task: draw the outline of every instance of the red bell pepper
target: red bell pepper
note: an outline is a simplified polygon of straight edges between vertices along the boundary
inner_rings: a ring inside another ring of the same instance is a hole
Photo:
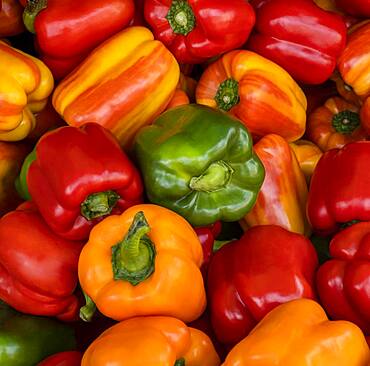
[[[250,331],[267,313],[280,304],[299,298],[315,298],[314,283],[314,277],[318,262],[316,251],[310,241],[302,235],[290,232],[280,227],[272,225],[256,226],[250,229],[238,240],[225,245],[215,253],[211,260],[208,273],[208,296],[212,322],[217,338],[224,343],[236,343],[245,337]]]
[[[370,212],[369,208],[370,202],[370,171],[369,167],[370,155],[370,141],[361,141],[348,144],[340,149],[332,149],[323,154],[316,167],[311,180],[308,198],[307,210],[308,218],[315,232],[325,235],[337,231],[341,225],[353,220],[370,221]]]
[[[37,366],[80,366],[81,364],[82,357],[82,353],[81,353],[77,351],[65,351],[67,352],[63,352],[55,354],[49,357],[38,364]]]
[[[220,54],[242,46],[246,41],[255,23],[255,15],[253,9],[246,0],[145,0],[144,16],[146,20],[152,28],[155,38],[163,42],[180,63],[200,63]]]
[[[37,48],[41,54],[41,58],[50,69],[56,79],[62,78],[70,72],[97,46],[104,41],[129,25],[134,16],[134,0],[81,0],[77,1],[73,0],[29,0],[24,13],[24,19],[27,28],[36,34]]]
[[[336,0],[336,4],[347,13],[350,14],[354,16],[368,18],[370,17],[370,1],[368,0]]]
[[[0,299],[4,301],[17,310],[28,314],[50,316],[55,316],[62,320],[69,321],[78,319],[79,302],[74,292],[78,282],[77,268],[79,255],[84,243],[69,241],[58,236],[52,232],[35,208],[33,204],[27,202],[1,218],[0,223]]]
[[[370,222],[362,222],[353,225],[343,230],[336,234],[330,243],[330,253],[333,258],[322,265],[319,269],[317,275],[317,286],[319,297],[324,308],[330,316],[334,319],[351,321],[360,327],[366,335],[370,335]]]
[[[335,68],[337,59],[345,47],[346,41],[346,25],[341,16],[324,10],[319,7],[311,0],[297,0],[293,1],[279,0],[254,0],[250,3],[255,7],[257,16],[256,33],[250,37],[248,45],[250,49],[282,66],[297,81],[309,84],[320,84],[328,80]]]
[[[36,146],[36,159],[30,166],[27,177],[27,183],[30,194],[48,225],[58,234],[68,239],[75,240],[82,240],[87,238],[92,227],[105,216],[111,213],[120,213],[127,208],[141,202],[143,187],[138,171],[121,149],[117,141],[111,133],[103,127],[94,123],[88,123],[80,128],[72,127],[62,127],[46,134],[41,138]]]

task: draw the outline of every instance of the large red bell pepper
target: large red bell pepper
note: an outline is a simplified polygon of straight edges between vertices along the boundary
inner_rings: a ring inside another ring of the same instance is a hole
[[[55,316],[62,320],[68,321],[78,319],[79,302],[74,292],[78,282],[77,268],[79,255],[84,243],[80,242],[71,242],[58,236],[50,230],[32,203],[23,203],[18,209],[7,214],[0,219],[0,299],[4,301],[17,310],[28,314],[50,316]]]
[[[250,3],[255,7],[257,20],[256,25],[256,33],[250,37],[248,47],[252,50],[282,66],[297,81],[309,84],[320,84],[328,80],[335,68],[337,59],[345,47],[346,41],[346,25],[341,16],[324,10],[319,7],[311,0],[297,0],[293,1],[279,0],[254,0]]]
[[[330,243],[330,253],[333,259],[325,262],[319,269],[317,275],[317,287],[321,302],[328,314],[334,319],[347,320],[356,324],[362,329],[365,334],[370,335],[370,222],[362,222],[353,225],[343,230],[336,234]]]
[[[37,48],[41,54],[41,58],[53,73],[54,78],[59,79],[65,76],[75,68],[95,47],[127,26],[134,17],[134,0],[81,0],[77,1],[73,0],[28,0],[24,15],[26,27],[36,34]]]
[[[315,298],[314,277],[318,262],[317,255],[313,246],[309,240],[302,235],[290,232],[278,226],[268,225],[264,226],[256,226],[250,229],[238,240],[225,245],[211,258],[208,274],[208,293],[212,324],[219,340],[224,343],[236,343],[245,337],[249,332],[267,313],[280,304],[299,298]]]
[[[328,234],[337,231],[341,225],[353,220],[370,221],[370,171],[369,167],[370,155],[370,141],[361,141],[348,144],[340,149],[332,149],[323,154],[316,167],[311,180],[308,198],[307,210],[308,218],[315,232],[323,234]]]
[[[370,17],[370,1],[368,0],[336,0],[336,4],[347,13],[352,15],[354,16],[368,18]]]
[[[145,6],[144,10],[145,18],[151,27],[156,38],[163,42],[180,63],[199,63],[225,52],[241,47],[246,41],[255,23],[255,15],[253,9],[246,0],[145,0]]]
[[[46,134],[41,138],[36,146],[36,159],[30,166],[27,177],[27,183],[30,194],[48,225],[59,235],[72,240],[82,240],[87,238],[92,227],[105,216],[111,213],[120,213],[127,208],[141,201],[143,188],[139,172],[121,149],[117,141],[111,133],[103,127],[94,123],[88,123],[80,128],[74,127],[62,127]]]
[[[82,357],[82,353],[81,353],[77,351],[67,351],[65,352],[61,352],[48,357],[37,365],[38,366],[80,366],[81,364]]]

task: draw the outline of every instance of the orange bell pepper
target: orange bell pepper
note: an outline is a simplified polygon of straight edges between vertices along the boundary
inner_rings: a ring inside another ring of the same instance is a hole
[[[152,122],[154,118],[164,111],[174,92],[179,79],[179,65],[174,57],[161,42],[154,40],[154,35],[145,27],[129,27],[106,41],[93,51],[80,66],[60,83],[53,94],[53,106],[69,125],[77,127],[89,122],[96,122],[113,132],[123,146],[130,147],[138,130]]]
[[[220,366],[220,360],[209,337],[200,330],[186,326],[183,322],[177,319],[168,317],[142,317],[127,320],[113,326],[101,334],[88,348],[83,356],[81,366],[105,366],[109,365],[122,366],[179,366],[183,365],[190,366]]]
[[[360,329],[353,323],[346,321],[329,321],[322,307],[313,300],[305,299],[298,299],[281,305],[274,309],[253,329],[249,335],[231,350],[222,366],[349,366],[368,366],[370,361],[370,352],[364,336]]]
[[[203,259],[202,247],[196,233],[187,221],[179,215],[165,208],[149,204],[132,206],[121,215],[111,216],[98,223],[90,233],[90,237],[80,256],[78,270],[81,287],[93,301],[102,314],[119,321],[135,316],[156,315],[172,316],[187,322],[194,320],[202,314],[206,305],[205,289],[200,269]],[[88,319],[89,307],[82,309],[82,315]]]
[[[356,106],[347,102],[343,99],[338,97],[334,97],[327,100],[324,105],[316,109],[309,115],[307,123],[307,138],[319,146],[322,151],[326,151],[335,148],[340,148],[348,143],[356,141],[366,140],[367,134],[360,124],[359,108]]]
[[[224,55],[208,67],[203,74],[197,86],[196,93],[197,103],[224,110],[240,119],[247,127],[254,137],[261,137],[270,133],[277,134],[291,141],[298,140],[305,132],[307,100],[303,92],[297,84],[286,71],[273,62],[253,52],[244,50],[235,50]]]
[[[301,170],[295,155],[287,142],[281,136],[271,134],[262,138],[258,143],[254,145],[254,150],[264,165],[265,171],[265,179],[258,195],[256,203],[251,211],[242,219],[241,224],[245,229],[249,227],[260,225],[278,225],[290,231],[307,235],[310,233],[310,227],[305,213],[308,191],[304,175]]]

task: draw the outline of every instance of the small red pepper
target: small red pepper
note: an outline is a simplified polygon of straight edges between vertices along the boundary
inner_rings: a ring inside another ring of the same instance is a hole
[[[80,366],[81,364],[82,357],[82,353],[81,353],[77,351],[65,351],[67,352],[63,352],[55,354],[49,357],[38,364],[37,366]]]

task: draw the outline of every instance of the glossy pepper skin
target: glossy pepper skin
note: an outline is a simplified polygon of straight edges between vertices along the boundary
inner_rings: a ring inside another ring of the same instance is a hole
[[[325,235],[339,230],[340,226],[353,220],[370,221],[370,213],[368,208],[370,176],[370,171],[368,167],[370,156],[370,142],[366,141],[361,141],[348,144],[340,149],[333,149],[324,153],[317,166],[312,177],[309,191],[307,209],[308,218],[314,230],[315,231]]]
[[[278,135],[269,134],[265,136],[254,145],[254,151],[260,159],[265,169],[265,178],[255,204],[253,207],[241,221],[242,226],[249,227],[260,225],[278,225],[290,231],[305,235],[309,235],[310,229],[306,216],[306,207],[308,191],[305,177],[298,163],[296,156],[287,142],[283,138]]]
[[[152,122],[154,118],[164,111],[174,92],[179,79],[179,67],[174,57],[161,42],[154,40],[154,35],[145,27],[130,27],[114,36],[94,50],[76,70],[61,82],[55,90],[53,96],[53,104],[55,108],[68,124],[77,127],[90,122],[96,122],[112,131],[123,146],[130,147],[137,132],[144,126]]]
[[[173,316],[186,322],[194,320],[202,314],[206,305],[206,297],[200,268],[203,258],[202,248],[198,238],[192,227],[182,217],[167,209],[156,205],[144,204],[130,207],[123,214],[111,216],[105,219],[92,230],[89,240],[80,255],[78,272],[81,286],[102,314],[118,321],[137,316],[158,315]],[[85,306],[81,314],[84,319],[89,319],[90,306]],[[191,278],[191,286],[188,285]]]
[[[347,13],[357,17],[369,18],[370,16],[370,1],[368,0],[356,0],[352,1],[348,0],[336,0],[336,4]]]
[[[145,18],[153,30],[155,37],[164,43],[175,56],[179,63],[188,64],[200,63],[233,49],[239,48],[246,42],[255,23],[255,14],[250,4],[244,0],[232,0],[228,1],[218,0],[145,0]]]
[[[135,152],[143,177],[148,198],[151,202],[171,209],[180,214],[194,226],[203,226],[211,224],[219,220],[224,221],[236,221],[240,219],[252,208],[264,178],[264,169],[259,159],[252,150],[252,140],[247,130],[239,121],[225,114],[207,107],[196,105],[186,105],[164,112],[152,125],[142,129],[138,134],[135,145]]]
[[[218,339],[223,343],[234,344],[242,340],[265,315],[278,305],[299,298],[315,298],[314,281],[315,274],[318,264],[318,259],[314,248],[310,241],[302,235],[290,232],[280,227],[271,225],[251,227],[239,240],[227,244],[214,254],[211,260],[208,273],[208,297],[210,308],[212,324]]]
[[[81,366],[105,366],[109,364],[120,366],[134,366],[138,365],[157,366],[178,366],[182,365],[195,366],[220,366],[220,360],[209,337],[200,330],[186,326],[182,321],[170,317],[149,317],[133,318],[115,325],[104,332],[92,343],[85,353],[83,357]]]
[[[31,316],[19,313],[4,304],[0,301],[0,364],[6,366],[26,366],[35,365],[46,357],[57,352],[72,350],[75,348],[75,339],[73,329],[68,326],[53,319],[41,317]]]
[[[255,52],[275,62],[285,69],[296,81],[307,84],[320,84],[328,80],[335,68],[337,60],[346,45],[346,24],[340,16],[322,9],[311,0],[299,0],[287,2],[286,0],[254,0],[251,4],[255,7],[257,16],[256,31],[249,39],[248,47]]]
[[[196,89],[196,100],[198,104],[202,104],[223,110],[243,121],[253,136],[259,138],[270,133],[278,134],[290,141],[296,140],[302,136],[305,130],[307,101],[304,93],[288,73],[275,63],[253,52],[244,50],[236,50],[226,54],[209,66],[202,75]]]
[[[35,126],[35,118],[33,114],[40,111],[45,107],[47,100],[53,89],[54,83],[52,75],[50,71],[41,61],[14,48],[0,40],[0,141],[18,141],[23,139],[28,136]]]
[[[50,316],[55,316],[64,321],[76,320],[78,316],[79,302],[74,292],[77,285],[77,268],[79,255],[83,245],[83,242],[74,242],[63,239],[53,233],[32,204],[26,203],[9,213],[0,219],[0,274],[1,278],[0,289],[0,298],[17,310],[28,314]]]
[[[37,47],[43,60],[50,69],[57,80],[64,77],[83,61],[92,50],[104,41],[129,25],[134,16],[135,5],[133,0],[114,0],[108,2],[104,0],[81,0],[77,5],[75,0],[29,0],[24,13],[24,20],[27,28],[36,35]]]
[[[59,128],[44,135],[36,145],[36,159],[31,163],[27,176],[27,183],[30,195],[47,223],[56,234],[71,240],[82,240],[87,239],[91,228],[103,217],[112,213],[119,213],[131,206],[140,202],[142,197],[142,184],[138,171],[121,149],[117,141],[111,133],[100,125],[93,123],[89,123],[80,128],[67,126]]]
[[[326,366],[330,365],[345,366],[368,366],[370,359],[370,352],[364,336],[358,327],[352,323],[345,321],[330,321],[321,307],[317,302],[307,299],[299,299],[281,305],[274,309],[255,327],[251,333],[230,352],[222,366],[261,366]]]
[[[68,351],[64,352],[61,352],[53,355],[44,360],[37,365],[38,366],[81,366],[82,355],[80,352],[76,351]]]
[[[4,37],[13,36],[21,33],[25,30],[22,18],[23,11],[23,7],[20,5],[18,0],[0,0],[0,38]]]
[[[339,319],[351,321],[360,327],[366,335],[370,335],[370,294],[368,290],[369,286],[370,272],[370,222],[362,222],[353,225],[341,231],[334,236],[330,243],[330,252],[332,259],[324,263],[319,269],[317,273],[317,288],[321,303],[326,311],[332,319]]]

